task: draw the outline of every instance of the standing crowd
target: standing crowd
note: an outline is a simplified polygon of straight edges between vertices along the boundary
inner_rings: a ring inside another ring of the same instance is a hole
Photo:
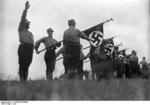
[[[52,79],[53,75],[52,75],[55,68],[56,57],[58,56],[58,52],[56,55],[55,49],[61,46],[61,42],[59,42],[55,39],[53,38],[53,34],[54,30],[52,28],[48,28],[47,30],[48,36],[46,36],[42,38],[35,42],[35,46],[34,43],[34,38],[33,34],[29,31],[30,22],[26,19],[27,12],[30,6],[28,0],[25,4],[25,9],[23,12],[19,26],[18,33],[19,31],[19,35],[20,43],[18,51],[19,61],[19,72],[20,80],[23,81],[27,81],[28,74],[28,70],[30,65],[32,61],[34,47],[38,55],[39,53],[38,49],[41,43],[44,43],[46,50],[46,52],[44,58],[46,65],[46,76],[48,80]],[[65,75],[67,72],[71,72],[75,71],[78,67],[78,70],[83,68],[83,59],[86,59],[83,57],[82,58],[79,56],[83,56],[83,53],[82,54],[81,49],[80,38],[84,39],[88,41],[89,40],[87,36],[78,29],[74,28],[76,24],[74,19],[70,19],[69,21],[68,19],[68,24],[69,28],[66,30],[65,31],[63,37],[63,48],[61,52],[62,53],[64,54],[64,58],[63,62],[65,69]],[[80,66],[78,66],[79,64],[80,62]],[[68,70],[69,68],[69,71]]]
[[[78,74],[80,79],[82,79],[84,73],[83,66],[83,61],[89,57],[91,61],[92,60],[90,54],[84,55],[82,51],[82,46],[80,43],[80,38],[81,38],[89,42],[90,40],[88,36],[75,27],[76,23],[74,19],[72,19],[68,20],[68,24],[69,28],[64,31],[63,38],[63,46],[58,52],[54,51],[59,47],[61,46],[61,42],[60,42],[53,38],[53,34],[54,30],[52,28],[48,28],[47,31],[48,36],[46,36],[40,39],[35,42],[33,34],[29,31],[30,23],[31,22],[26,19],[27,12],[30,6],[28,0],[25,4],[25,8],[22,15],[18,30],[20,44],[18,49],[19,65],[19,76],[21,81],[27,81],[28,75],[28,70],[33,58],[33,52],[34,48],[37,54],[41,53],[37,50],[42,42],[45,46],[46,50],[44,58],[46,66],[46,76],[47,80],[52,80],[53,75],[52,75],[55,68],[56,59],[61,53],[63,56],[63,64],[65,69],[65,73],[68,77],[66,78],[71,79],[75,77],[76,73]],[[125,62],[130,63],[130,69],[132,69],[133,74],[136,74],[139,66],[137,66],[139,61],[135,51],[132,51],[132,54],[129,56],[123,55],[123,53],[118,51],[116,48],[114,52],[114,55],[117,62],[117,58],[119,59],[119,63],[116,65],[120,64],[122,66],[119,66],[124,68],[124,67],[128,67]],[[143,75],[144,77],[147,73],[147,63],[145,57],[142,58],[144,59],[140,62],[142,70],[144,71]],[[122,75],[122,71],[118,70],[118,66],[114,69],[117,70],[117,76]],[[120,63],[121,59],[123,63],[123,66],[121,62]],[[127,58],[127,60],[124,59]]]

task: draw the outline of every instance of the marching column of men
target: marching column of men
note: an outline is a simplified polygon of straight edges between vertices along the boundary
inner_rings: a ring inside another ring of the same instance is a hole
[[[74,19],[72,19],[68,20],[68,24],[69,28],[64,31],[63,38],[63,46],[57,53],[55,52],[56,48],[61,46],[61,42],[59,42],[53,38],[53,34],[54,30],[52,28],[48,28],[47,31],[48,36],[40,39],[34,44],[34,39],[33,35],[29,30],[30,23],[26,18],[27,12],[30,6],[28,0],[25,4],[25,8],[22,15],[18,30],[19,36],[20,46],[19,44],[18,52],[19,62],[18,60],[19,66],[19,76],[21,81],[27,81],[28,75],[28,70],[30,65],[32,61],[34,47],[38,55],[41,52],[38,49],[41,43],[44,43],[46,50],[44,58],[46,66],[46,76],[47,80],[52,80],[53,75],[53,71],[55,70],[56,57],[60,55],[62,52],[63,56],[63,64],[65,69],[65,73],[68,77],[66,78],[71,79],[75,78],[77,72],[79,79],[82,79],[84,70],[83,69],[83,62],[90,54],[86,55],[85,57],[82,51],[82,46],[80,43],[80,38],[84,39],[88,41],[90,41],[89,40],[88,36],[75,27],[76,23]],[[147,74],[148,72],[148,68],[147,63],[144,56],[143,59],[140,63],[139,62],[138,58],[135,51],[133,49],[132,54],[131,54],[127,56],[124,51],[124,53],[119,51],[119,49],[120,48],[116,47],[114,53],[109,58],[115,61],[115,67],[116,65],[118,66],[114,68],[117,69],[117,75],[118,77],[122,77],[123,72],[128,77],[128,73],[132,75],[130,76],[136,77],[140,77],[141,75],[141,70],[142,70],[143,71],[142,76],[148,78]],[[102,55],[97,55],[103,57],[105,57]],[[141,65],[141,69],[140,69],[139,63],[140,65]],[[100,50],[100,49],[98,51],[102,52]],[[108,57],[106,54],[105,55]],[[104,70],[106,69],[105,67]]]

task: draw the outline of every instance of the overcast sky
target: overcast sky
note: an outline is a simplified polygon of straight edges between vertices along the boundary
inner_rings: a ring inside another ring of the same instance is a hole
[[[47,28],[52,27],[54,30],[54,37],[58,40],[62,40],[64,30],[68,28],[67,24],[67,20],[74,18],[77,23],[77,27],[81,30],[87,29],[92,26],[107,20],[107,19],[114,18],[114,21],[104,24],[104,37],[107,38],[111,37],[115,35],[121,35],[115,40],[115,44],[122,42],[124,46],[120,49],[126,48],[130,48],[127,51],[128,55],[133,49],[137,51],[137,56],[138,54],[140,60],[143,55],[150,61],[149,52],[149,36],[148,38],[149,32],[149,0],[29,0],[31,5],[28,12],[27,17],[31,22],[30,31],[33,33],[35,41],[42,37],[47,35],[46,30]],[[0,13],[1,11],[0,20],[0,46],[1,50],[0,61],[0,73],[1,73],[0,77],[5,79],[18,78],[18,57],[17,52],[19,43],[19,39],[17,30],[18,26],[22,13],[24,9],[24,5],[26,0],[0,0]],[[29,78],[34,79],[45,78],[45,63],[43,58],[45,53],[43,51],[39,56],[34,53],[33,60],[29,70]],[[56,62],[56,69],[53,75],[58,75],[63,72],[63,68],[62,61]],[[81,41],[82,44],[84,44],[83,47],[90,45],[85,41]],[[86,63],[84,68],[90,69],[89,63]],[[40,49],[45,48],[41,44]],[[87,50],[83,52],[86,54],[89,51]]]

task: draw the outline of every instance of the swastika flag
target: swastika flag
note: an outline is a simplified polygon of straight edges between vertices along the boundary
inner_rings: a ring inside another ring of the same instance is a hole
[[[99,24],[90,28],[87,29],[83,31],[88,37],[91,33],[91,32],[95,31],[99,31],[103,33],[103,24],[101,24],[103,23]]]
[[[101,45],[103,40],[103,24],[101,24],[103,23],[99,24],[90,28],[83,31],[89,38],[90,40],[90,44],[95,47],[97,47]]]

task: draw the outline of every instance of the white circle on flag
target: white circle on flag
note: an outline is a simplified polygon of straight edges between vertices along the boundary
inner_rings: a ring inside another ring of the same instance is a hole
[[[91,45],[95,47],[97,47],[101,45],[103,40],[103,36],[102,32],[98,31],[95,31],[91,32],[89,36],[90,42]]]
[[[104,50],[105,53],[109,56],[113,54],[114,50],[114,45],[112,44],[106,44]]]
[[[118,56],[120,61],[123,61],[124,60],[124,56],[120,54],[119,56]]]

